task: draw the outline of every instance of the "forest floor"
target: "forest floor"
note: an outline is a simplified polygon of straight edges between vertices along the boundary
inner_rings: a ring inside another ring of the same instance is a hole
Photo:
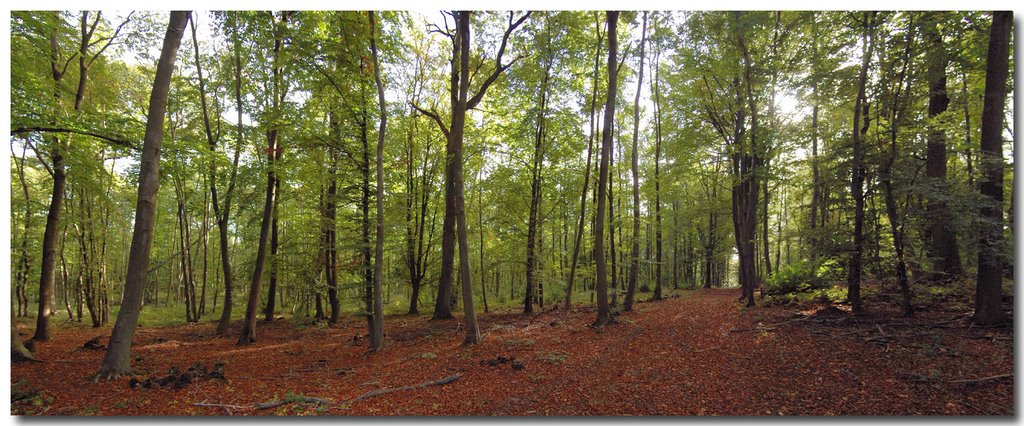
[[[1013,348],[1013,328],[971,328],[963,315],[952,316],[947,312],[923,312],[911,320],[896,317],[892,310],[881,308],[866,316],[852,317],[843,307],[814,302],[743,309],[737,302],[738,289],[683,291],[664,301],[639,303],[635,311],[618,316],[618,324],[598,329],[588,327],[596,315],[593,307],[580,306],[568,312],[559,308],[530,316],[509,312],[480,315],[483,343],[469,347],[461,345],[464,333],[458,320],[430,321],[428,316],[396,316],[386,318],[387,348],[378,354],[366,353],[364,318],[348,318],[336,327],[301,326],[286,320],[258,323],[256,344],[236,347],[236,331],[216,336],[213,322],[137,331],[133,351],[136,372],[156,378],[166,376],[173,366],[182,371],[199,362],[205,367],[222,362],[225,379],[201,377],[180,386],[129,387],[129,379],[94,384],[90,379],[106,352],[82,346],[98,335],[104,345],[110,329],[60,330],[51,342],[36,344],[37,355],[48,362],[12,365],[12,413],[54,415],[769,415],[1013,415]],[[454,377],[449,383],[398,390],[394,389]],[[274,408],[256,409],[254,404],[274,400],[284,403]]]

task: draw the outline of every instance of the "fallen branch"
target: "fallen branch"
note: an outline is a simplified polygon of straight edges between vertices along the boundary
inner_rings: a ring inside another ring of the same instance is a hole
[[[225,404],[209,403],[202,402],[198,403],[193,403],[192,406],[207,407],[223,408],[230,409],[251,409],[254,407],[243,406],[237,405]]]
[[[205,407],[222,408],[226,410],[234,409],[243,410],[263,410],[278,407],[290,403],[299,402],[312,404],[335,405],[330,401],[322,398],[302,396],[294,396],[283,399],[254,404],[253,406],[246,406],[200,402],[191,404],[194,406]],[[461,372],[438,380],[425,382],[415,385],[405,386],[394,388],[387,388],[379,389],[365,393],[355,398],[341,403],[347,405],[361,400],[397,391],[412,390],[451,383],[457,380],[461,377]]]
[[[311,403],[330,405],[330,401],[315,397],[298,396],[296,397],[279,400],[275,400],[257,404],[252,408],[259,410],[274,408],[285,404],[294,402]]]
[[[420,389],[432,386],[442,385],[454,382],[460,378],[462,374],[458,373],[438,380],[426,382],[415,385],[405,386],[394,388],[386,388],[370,391],[353,399],[346,401],[345,404],[350,404],[365,399],[397,391]]]
[[[968,379],[951,381],[950,383],[973,383],[982,382],[1001,379],[1006,378],[1013,377],[1013,373],[1009,373],[1007,374],[1003,374],[992,376],[973,379]]]
[[[809,317],[801,317],[793,320],[785,321],[780,323],[764,325],[753,328],[747,329],[731,329],[730,332],[736,332],[759,331],[770,331],[775,329],[783,325],[792,323],[796,322],[800,322],[807,321]]]

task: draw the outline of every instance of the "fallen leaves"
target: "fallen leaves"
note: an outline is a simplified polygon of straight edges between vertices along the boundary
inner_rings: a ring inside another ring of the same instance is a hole
[[[150,330],[137,336],[135,373],[167,372],[170,366],[226,361],[225,380],[199,380],[180,389],[162,388],[130,390],[126,380],[94,384],[87,379],[99,365],[104,351],[79,350],[96,330],[60,330],[53,341],[36,345],[41,359],[74,361],[12,364],[12,384],[47,395],[36,407],[27,398],[11,403],[13,413],[128,415],[250,415],[272,411],[250,409],[260,402],[292,400],[274,407],[280,414],[373,415],[659,415],[758,415],[1013,414],[1013,380],[998,376],[1013,370],[1012,343],[1002,331],[985,330],[981,340],[960,332],[927,337],[920,330],[956,331],[956,323],[943,323],[941,318],[920,318],[925,327],[882,321],[860,324],[842,309],[817,310],[794,316],[793,310],[779,307],[736,310],[736,290],[687,291],[682,297],[643,305],[643,311],[623,314],[618,324],[592,330],[593,310],[583,307],[522,317],[517,311],[480,315],[484,342],[464,348],[457,320],[430,321],[425,317],[389,318],[389,341],[385,351],[368,355],[365,346],[353,346],[351,330],[365,325],[363,318],[351,318],[332,328],[297,327],[288,320],[261,324],[259,342],[239,350],[231,333],[215,335],[213,323]],[[864,339],[882,335],[891,342],[884,346]],[[441,385],[420,386],[454,377]],[[758,330],[754,333],[731,332],[745,329]]]

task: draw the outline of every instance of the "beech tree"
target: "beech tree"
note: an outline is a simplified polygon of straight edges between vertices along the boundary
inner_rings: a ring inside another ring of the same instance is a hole
[[[168,93],[179,46],[185,30],[185,26],[191,15],[190,11],[175,11],[170,13],[170,18],[163,42],[150,97],[140,170],[135,220],[125,286],[120,310],[109,341],[107,353],[94,380],[112,380],[131,373],[130,349],[137,325],[142,303],[143,291],[147,278],[150,251],[152,247],[156,196],[159,185],[160,147],[162,140]]]
[[[1006,82],[1009,70],[1009,41],[1012,25],[1012,12],[998,11],[993,13],[989,38],[985,81],[985,92],[981,126],[982,130],[980,166],[981,171],[980,190],[984,198],[981,210],[983,222],[978,249],[978,273],[975,300],[975,311],[971,321],[977,324],[993,324],[1003,321],[1006,316],[1002,306],[1002,271],[1001,248],[1004,218],[1002,213],[1003,195],[1003,166],[1002,139]]]

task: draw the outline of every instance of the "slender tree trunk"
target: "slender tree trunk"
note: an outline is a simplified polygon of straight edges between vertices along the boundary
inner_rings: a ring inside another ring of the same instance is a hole
[[[599,15],[595,12],[596,40],[593,77],[590,102],[589,121],[589,135],[588,139],[586,168],[584,172],[584,181],[581,196],[579,219],[575,235],[569,275],[567,285],[565,304],[567,310],[571,309],[575,275],[578,262],[580,248],[586,216],[586,202],[592,166],[592,151],[594,138],[596,130],[595,123],[595,115],[599,74],[601,36]]]
[[[998,11],[993,13],[987,57],[985,92],[981,126],[982,131],[979,167],[981,173],[980,192],[985,199],[981,209],[981,215],[985,220],[980,235],[978,250],[978,274],[975,301],[975,311],[971,322],[984,325],[1005,322],[1006,314],[1002,306],[1002,282],[1003,216],[1002,212],[1003,196],[1003,173],[1002,133],[1006,92],[1006,82],[1008,75],[1009,40],[1012,29],[1012,12]]]
[[[639,151],[638,147],[640,113],[639,102],[641,95],[644,72],[645,46],[647,27],[647,12],[643,13],[641,40],[640,44],[639,69],[637,76],[638,81],[634,104],[633,119],[633,136],[631,156],[631,169],[633,185],[633,214],[632,245],[629,268],[628,285],[623,306],[624,312],[632,310],[637,285],[640,250],[639,244],[640,230],[640,206],[638,165]]]
[[[370,347],[372,351],[380,351],[384,346],[383,316],[381,283],[383,270],[384,221],[383,201],[384,193],[383,162],[385,135],[387,124],[387,117],[383,83],[381,79],[379,61],[376,43],[374,12],[370,11],[368,13],[371,30],[371,49],[374,66],[374,76],[378,94],[378,101],[380,113],[378,136],[376,151],[376,235],[373,294],[373,325],[370,331]]]
[[[270,246],[270,271],[268,291],[264,314],[264,320],[269,322],[273,320],[275,309],[276,299],[275,299],[278,286],[279,248],[279,222],[278,211],[280,202],[279,197],[275,197],[273,208],[271,229]],[[279,196],[280,192],[280,179],[275,179],[275,191]]]
[[[608,304],[608,287],[604,249],[604,237],[606,200],[605,195],[609,180],[609,157],[611,153],[611,136],[617,88],[617,69],[616,65],[617,49],[617,23],[620,13],[616,11],[606,11],[606,18],[608,29],[608,86],[604,116],[604,127],[602,135],[601,155],[599,169],[597,205],[595,224],[595,231],[594,256],[596,261],[597,273],[596,292],[598,311],[594,326],[601,326],[615,322]]]
[[[132,241],[129,258],[123,301],[109,341],[108,350],[101,366],[94,380],[111,380],[131,373],[130,347],[137,325],[148,268],[149,255],[152,244],[157,191],[159,184],[159,162],[164,118],[166,111],[167,98],[175,60],[186,23],[192,13],[187,11],[172,11],[157,66],[153,88],[151,93],[140,168],[138,197]]]
[[[655,42],[655,58],[651,66],[654,72],[652,80],[652,92],[654,100],[655,115],[654,119],[655,131],[655,175],[654,179],[655,189],[655,239],[656,249],[655,266],[656,270],[655,279],[654,300],[662,300],[662,260],[663,256],[662,235],[661,197],[660,172],[660,165],[662,138],[661,129],[661,109],[659,79],[660,73],[660,60],[661,48],[659,44]],[[678,282],[675,275],[675,242],[674,240],[673,263],[673,280],[675,288],[678,288]]]
[[[255,334],[259,297],[267,255],[267,245],[272,223],[274,206],[276,202],[277,192],[277,186],[276,161],[279,156],[279,128],[275,123],[267,132],[267,180],[265,200],[255,261],[253,275],[251,282],[245,318],[238,342],[239,346],[255,342]],[[281,86],[281,62],[282,36],[275,30],[275,40],[273,52],[273,92],[272,107],[275,112],[279,112],[284,93]],[[282,25],[286,24],[288,19],[288,13],[282,12],[280,19]]]
[[[851,304],[853,312],[858,313],[863,311],[860,295],[860,285],[862,268],[861,264],[864,240],[863,230],[864,222],[864,187],[863,140],[869,128],[869,118],[866,91],[868,72],[874,44],[873,26],[877,12],[864,12],[865,25],[863,38],[862,62],[854,113],[853,132],[851,195],[855,203],[853,244],[848,269],[847,285],[848,289],[848,300]]]
[[[538,124],[535,134],[535,140],[533,158],[531,170],[531,199],[529,215],[526,248],[526,288],[524,300],[524,313],[529,314],[533,312],[534,289],[537,278],[538,259],[537,252],[537,245],[539,221],[538,217],[540,212],[542,197],[542,187],[541,180],[544,154],[543,143],[546,131],[546,115],[549,83],[551,68],[554,59],[551,55],[551,43],[550,22],[546,20],[547,36],[547,60],[540,88],[540,99],[538,111]]]
[[[36,320],[35,334],[31,340],[40,341],[46,341],[51,339],[50,326],[50,318],[53,314],[54,294],[54,281],[56,258],[56,246],[65,196],[66,178],[64,155],[64,143],[54,134],[51,139],[50,155],[52,163],[51,167],[53,182],[51,197],[42,242],[42,254],[39,293],[38,314]],[[61,18],[59,12],[54,12],[53,18],[54,22],[49,34],[50,42],[50,62],[54,86],[53,96],[55,101],[58,105],[62,96],[62,82],[64,75],[60,68],[59,48],[57,32],[57,26]]]
[[[234,278],[230,258],[228,229],[230,216],[230,205],[236,180],[241,149],[244,140],[242,84],[241,44],[237,26],[232,26],[231,35],[233,44],[234,74],[234,91],[235,99],[237,139],[233,157],[233,163],[227,190],[224,199],[224,204],[222,213],[218,208],[218,197],[211,192],[211,196],[217,221],[222,270],[224,278],[224,299],[221,316],[216,331],[220,333],[226,332],[230,324],[233,304],[232,297]],[[215,185],[211,183],[211,191],[215,190]]]

